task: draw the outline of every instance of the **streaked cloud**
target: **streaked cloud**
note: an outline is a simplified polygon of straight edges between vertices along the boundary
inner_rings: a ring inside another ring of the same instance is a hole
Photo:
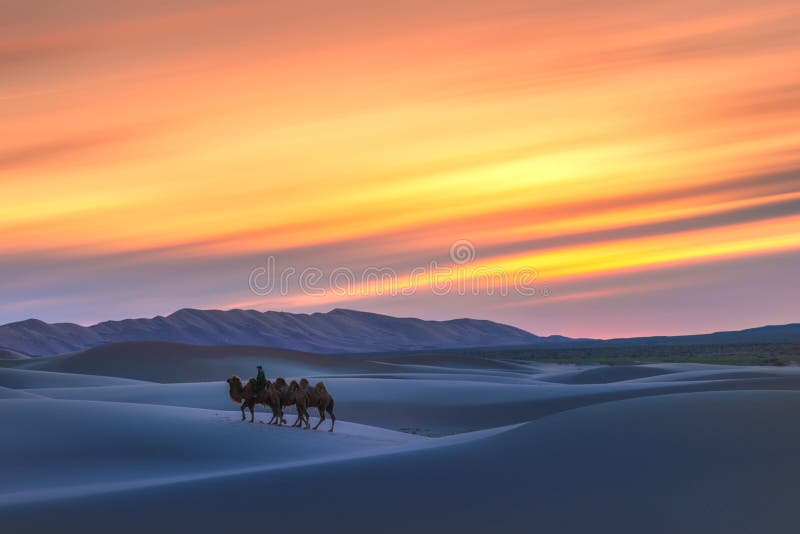
[[[543,283],[562,290],[550,303],[500,302],[486,295],[473,315],[500,318],[539,332],[542,317],[525,315],[527,309],[560,317],[545,328],[576,334],[563,309],[579,324],[601,309],[610,317],[639,298],[643,318],[630,325],[606,326],[610,336],[654,331],[665,315],[655,313],[648,323],[646,309],[660,310],[670,285],[706,294],[711,308],[720,291],[707,265],[765,269],[762,257],[795,268],[799,233],[800,72],[800,5],[789,1],[572,2],[514,0],[387,4],[355,0],[334,4],[310,0],[295,3],[83,0],[68,6],[3,1],[0,54],[0,232],[3,244],[0,323],[29,315],[80,321],[131,314],[152,314],[186,306],[276,306],[307,311],[334,302],[296,293],[279,300],[253,298],[247,288],[247,272],[270,254],[297,267],[390,267],[406,278],[418,265],[447,261],[448,246],[457,239],[469,239],[479,247],[475,267],[538,268]],[[412,314],[412,302],[439,318],[465,314],[465,301],[456,298],[391,300],[369,293],[350,304]],[[679,313],[663,331],[724,327],[728,302],[717,312]],[[762,302],[751,310],[752,324],[796,320],[797,307]],[[775,276],[771,288],[786,283],[786,276]],[[685,272],[682,280],[657,273]]]

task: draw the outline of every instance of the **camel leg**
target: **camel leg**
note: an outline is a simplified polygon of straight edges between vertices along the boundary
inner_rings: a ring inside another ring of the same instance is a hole
[[[300,408],[301,407],[298,407],[297,412],[297,416],[296,420],[293,424],[292,427],[297,427],[301,426],[302,422],[302,412]]]
[[[254,421],[254,404],[249,404],[248,407],[251,414],[251,417],[250,422],[253,423]]]
[[[297,416],[296,420],[292,426],[293,427],[302,427],[302,425],[304,421],[303,409],[299,406],[297,406]]]
[[[272,416],[269,421],[268,424],[274,424],[276,419],[276,413],[275,409],[273,405],[268,405],[269,409],[270,408]]]
[[[280,416],[282,424],[286,425],[288,422],[284,415],[285,414],[284,409],[284,408],[288,406],[282,403],[281,404],[280,406],[281,410],[281,414]]]
[[[325,419],[324,407],[319,405],[318,409],[319,413],[319,420],[317,424],[315,425],[314,430],[317,430],[318,428],[322,423]]]
[[[242,415],[242,421],[246,420],[245,411],[246,402],[243,402],[240,408]]]
[[[335,415],[334,414],[332,406],[328,406],[328,413],[330,414],[331,420],[331,427],[328,432],[333,432],[336,419]]]

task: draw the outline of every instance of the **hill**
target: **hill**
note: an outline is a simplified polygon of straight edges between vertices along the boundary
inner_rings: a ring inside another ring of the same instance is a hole
[[[770,325],[735,331],[723,331],[705,334],[670,336],[659,336],[609,339],[602,342],[605,346],[642,346],[665,345],[707,345],[783,343],[800,343],[800,323],[794,323],[783,325]]]
[[[297,314],[283,312],[247,310],[205,310],[183,309],[165,317],[108,321],[86,327],[70,323],[51,324],[32,319],[0,326],[0,347],[34,356],[49,356],[79,351],[109,343],[139,341],[163,341],[188,344],[225,346],[240,345],[270,347],[329,354],[516,346],[561,342],[565,339],[558,336],[544,338],[514,327],[486,320],[462,319],[443,321],[430,321],[414,318],[401,318],[343,309],[335,309],[327,313]]]

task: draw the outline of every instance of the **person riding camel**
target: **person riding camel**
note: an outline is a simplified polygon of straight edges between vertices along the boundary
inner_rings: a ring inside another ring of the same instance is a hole
[[[256,379],[254,394],[253,396],[257,397],[261,390],[263,390],[266,386],[267,379],[261,365],[257,366],[258,373]]]

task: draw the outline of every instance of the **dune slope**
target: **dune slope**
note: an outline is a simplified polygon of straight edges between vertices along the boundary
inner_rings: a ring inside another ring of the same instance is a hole
[[[351,458],[333,458],[329,461],[264,472],[256,470],[211,478],[21,504],[0,507],[0,520],[25,523],[42,531],[71,521],[95,530],[113,521],[117,530],[133,532],[157,521],[160,528],[180,528],[189,518],[207,530],[224,529],[241,510],[248,495],[281,510],[297,506],[308,525],[338,533],[381,526],[382,531],[400,532],[415,528],[461,530],[503,529],[508,531],[581,532],[597,530],[627,532],[789,531],[800,527],[800,521],[793,512],[794,475],[800,464],[795,452],[800,442],[800,426],[786,427],[800,408],[800,392],[718,392],[659,396],[600,404],[559,414],[500,433],[436,447],[422,447]],[[289,528],[296,522],[291,512],[272,515],[271,528]],[[215,449],[215,445],[201,445],[193,459],[198,462]],[[171,466],[178,460],[180,445],[162,458]],[[300,433],[319,445],[329,434]],[[269,436],[288,435],[292,430],[276,429]],[[242,431],[251,432],[258,426],[244,426]],[[6,401],[30,404],[38,401]]]
[[[309,374],[324,372],[350,372],[383,369],[375,364],[341,356],[313,354],[290,350],[248,346],[198,346],[165,342],[129,342],[105,345],[72,354],[5,363],[10,368],[99,375],[158,382],[191,382],[223,379],[233,374],[252,377],[258,364],[269,370],[271,376]]]

